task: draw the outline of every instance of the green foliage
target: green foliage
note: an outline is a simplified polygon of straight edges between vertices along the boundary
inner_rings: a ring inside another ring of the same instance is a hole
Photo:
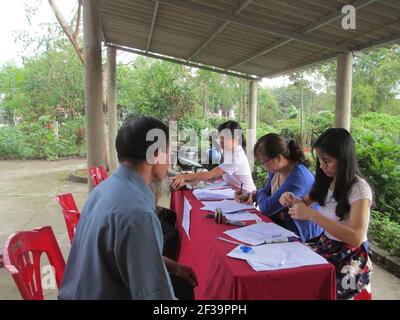
[[[282,118],[282,112],[279,107],[278,103],[275,96],[273,96],[270,90],[263,88],[259,88],[258,93],[259,122],[264,123],[271,125],[273,125],[278,119]]]
[[[400,67],[400,45],[395,45],[392,47],[366,52],[360,57],[355,58],[353,64],[353,69],[352,112],[355,117],[367,112],[375,112],[399,114],[399,100],[394,98],[399,95],[400,91],[399,81]],[[335,92],[336,72],[336,63],[330,63],[320,66],[319,71],[328,82],[328,90],[333,97]]]
[[[175,120],[186,114],[191,114],[194,110],[194,102],[191,89],[184,77],[184,69],[179,65],[156,60],[153,60],[142,57],[138,57],[135,62],[135,67],[131,70],[125,70],[123,74],[131,82],[127,85],[124,78],[120,79],[122,83],[120,88],[131,88],[120,97],[118,103],[123,104],[128,112],[141,115],[152,115],[164,120]]]
[[[381,248],[388,250],[391,254],[396,256],[400,256],[400,223],[395,222],[390,219],[388,214],[375,211],[371,211],[371,220],[369,230],[369,238],[377,242]]]
[[[55,115],[56,111],[55,108],[57,104],[61,105],[76,112],[83,113],[84,108],[83,95],[83,72],[81,63],[66,40],[59,40],[54,44],[54,48],[34,57],[25,59],[25,63],[23,67],[18,67],[11,65],[6,65],[0,68],[0,92],[4,94],[2,106],[6,113],[6,119],[11,123],[14,114],[21,116],[24,120],[35,121],[42,115]]]
[[[357,144],[357,157],[363,173],[373,188],[375,192],[376,209],[382,212],[386,212],[390,213],[390,218],[394,221],[400,222],[400,213],[399,215],[400,205],[400,145],[387,138],[381,139],[375,136],[371,131],[361,136],[356,136]]]
[[[26,156],[25,152],[29,152],[22,147],[23,135],[19,130],[12,126],[5,126],[0,128],[0,158],[15,158],[20,157],[25,158]]]
[[[58,139],[54,134],[52,121],[49,116],[42,116],[36,122],[24,123],[16,127],[10,126],[0,127],[0,158],[12,159],[12,158],[35,159],[47,159],[52,160],[60,157],[75,156],[83,156],[85,148],[85,141],[79,138],[79,128],[84,128],[84,119],[80,118],[65,123],[60,126]]]
[[[253,178],[254,182],[257,188],[262,188],[265,186],[268,174],[268,172],[257,162],[256,161],[254,165]]]

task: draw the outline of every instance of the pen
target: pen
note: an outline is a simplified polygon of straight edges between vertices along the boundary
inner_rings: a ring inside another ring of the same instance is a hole
[[[226,220],[226,223],[231,225],[234,226],[244,227],[246,224],[245,222],[241,221],[236,221]]]
[[[242,227],[246,225],[246,223],[242,221],[236,221],[226,220],[226,223],[231,225],[240,226]]]
[[[243,183],[241,183],[240,192],[241,195],[243,188]]]
[[[216,237],[217,240],[219,240],[234,244],[241,245],[245,245],[242,243],[238,242],[226,239],[227,238],[220,237]]]
[[[296,238],[294,237],[285,237],[283,238],[271,240],[266,240],[262,243],[257,245],[269,244],[273,244],[282,243],[292,242],[296,240]]]

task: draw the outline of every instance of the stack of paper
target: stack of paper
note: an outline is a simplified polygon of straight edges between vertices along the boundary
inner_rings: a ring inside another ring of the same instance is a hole
[[[233,221],[250,221],[254,220],[258,222],[261,222],[262,220],[257,214],[253,214],[245,211],[237,212],[227,214],[223,214],[228,220]]]
[[[214,190],[206,189],[197,189],[193,191],[193,194],[197,199],[202,200],[208,199],[209,200],[217,200],[230,199],[234,199],[235,190],[228,188],[226,189],[212,189]]]
[[[225,233],[241,242],[244,242],[253,245],[259,245],[265,243],[265,241],[275,240],[277,239],[289,237],[297,237],[297,235],[291,231],[288,230],[273,223],[260,222],[246,227],[235,229],[225,231]]]
[[[234,200],[224,200],[220,201],[216,201],[203,203],[204,206],[200,209],[203,210],[207,210],[215,212],[217,208],[221,209],[223,213],[228,213],[250,209],[254,209],[254,206],[241,203],[238,202]]]
[[[227,187],[230,185],[227,182],[223,181],[215,181],[211,183],[206,183],[206,189],[213,189],[225,187]]]
[[[327,260],[310,249],[300,242],[288,242],[290,243],[269,244],[253,247],[251,251],[247,253],[243,252],[240,248],[240,245],[227,254],[229,257],[246,260],[251,267],[256,271],[261,271],[294,268],[304,266],[327,264]]]

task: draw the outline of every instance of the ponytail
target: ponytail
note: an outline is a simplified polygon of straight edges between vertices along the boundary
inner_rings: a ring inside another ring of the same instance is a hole
[[[296,141],[292,140],[288,141],[281,136],[275,133],[272,133],[265,135],[258,140],[254,148],[254,155],[257,159],[257,154],[262,154],[270,158],[274,158],[281,155],[294,163],[300,163],[307,167],[310,167],[310,161],[306,158],[304,153],[300,145]]]
[[[299,144],[294,140],[289,140],[287,144],[287,148],[288,152],[287,156],[283,155],[286,157],[290,160],[294,162],[297,162],[302,164],[308,168],[310,167],[311,163],[305,156],[304,152]]]

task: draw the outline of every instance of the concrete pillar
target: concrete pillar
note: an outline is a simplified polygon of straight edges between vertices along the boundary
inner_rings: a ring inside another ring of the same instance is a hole
[[[86,128],[87,148],[87,165],[104,166],[104,139],[103,116],[103,107],[102,102],[103,98],[102,85],[102,61],[99,10],[99,1],[95,0],[85,0],[83,3],[83,21],[84,43],[84,79],[85,101]],[[89,179],[89,190],[93,189],[91,179]]]
[[[344,128],[350,131],[351,111],[352,89],[352,53],[347,53],[343,54],[340,54],[337,59],[337,65],[336,88],[336,103],[335,122],[335,126],[339,128]]]
[[[110,165],[110,173],[114,172],[117,168],[118,164],[117,154],[115,146],[115,142],[117,134],[117,116],[116,89],[116,48],[107,48],[107,65],[108,71],[107,94],[108,116],[109,139]]]
[[[258,102],[257,98],[258,80],[251,80],[249,84],[249,101],[248,124],[248,132],[247,151],[247,155],[252,168],[254,163],[253,154],[253,149],[256,142],[257,118],[257,110]]]

